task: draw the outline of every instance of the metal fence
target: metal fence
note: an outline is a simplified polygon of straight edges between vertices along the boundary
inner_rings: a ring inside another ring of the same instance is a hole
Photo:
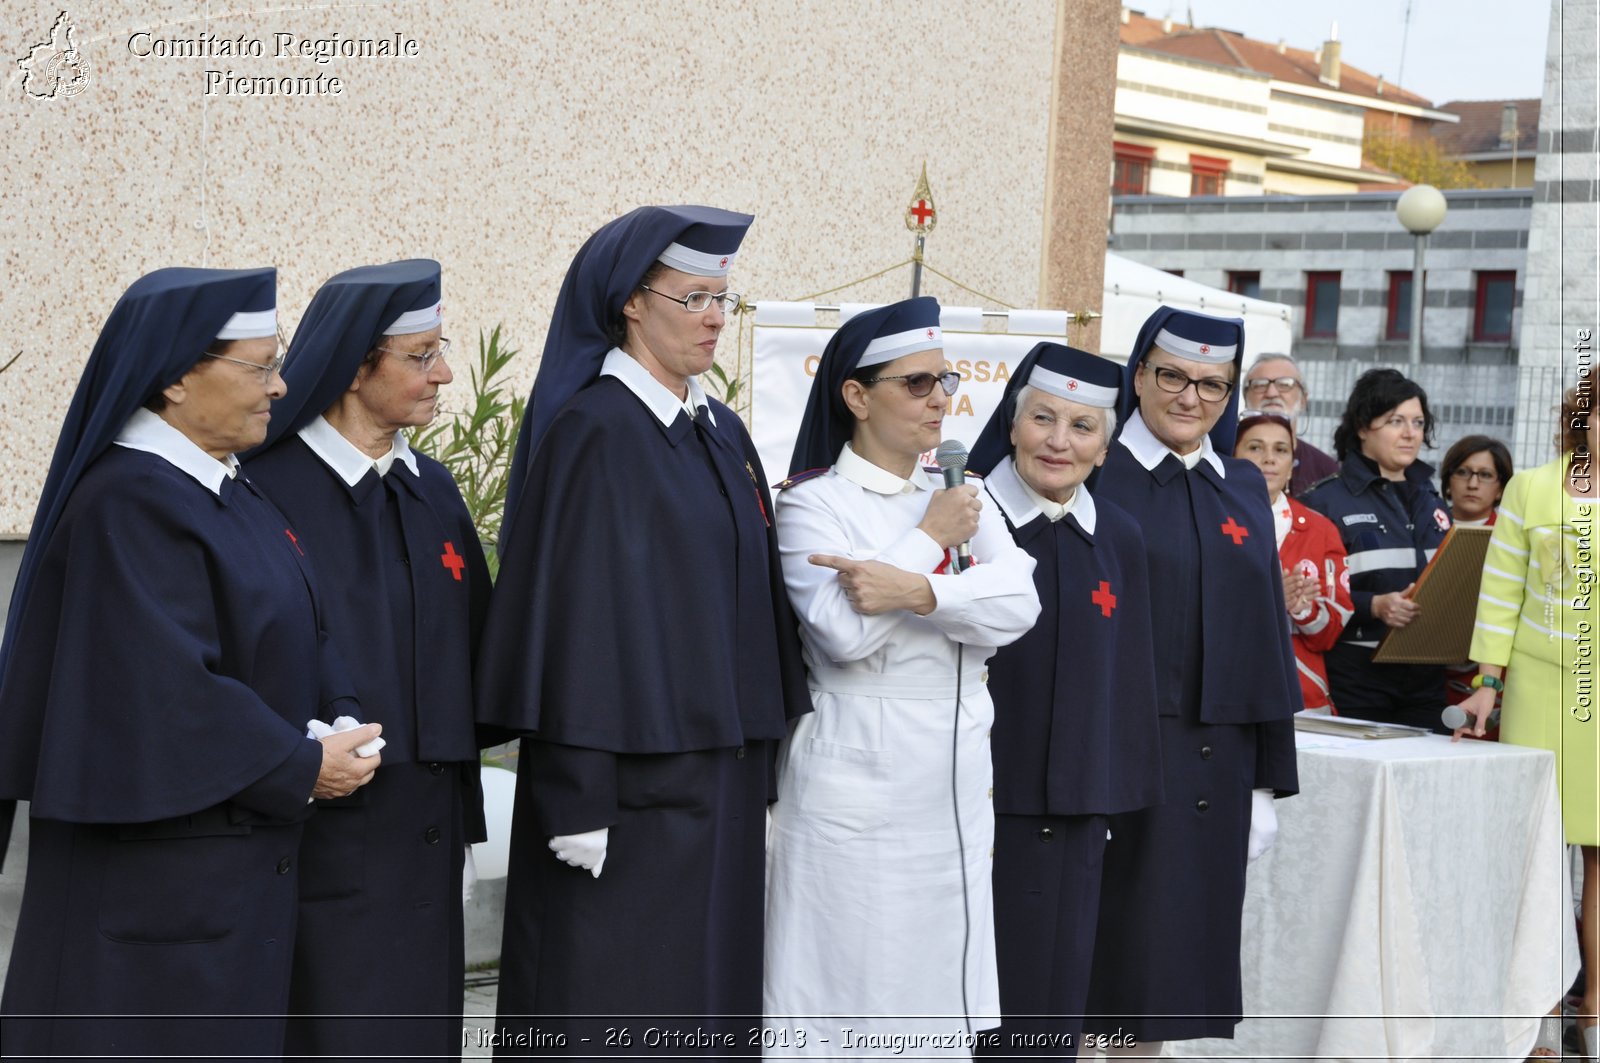
[[[1437,467],[1450,445],[1464,436],[1482,433],[1502,440],[1510,447],[1517,470],[1548,462],[1555,456],[1554,441],[1560,395],[1572,382],[1563,366],[1469,365],[1424,364],[1419,366],[1395,366],[1423,386],[1436,421],[1435,449],[1423,452],[1422,459]],[[1302,426],[1303,437],[1332,455],[1332,439],[1352,387],[1362,373],[1375,367],[1372,362],[1308,361],[1299,362],[1311,401]]]

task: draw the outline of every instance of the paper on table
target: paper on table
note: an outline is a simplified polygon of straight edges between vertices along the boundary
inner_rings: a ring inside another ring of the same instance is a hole
[[[1301,711],[1294,716],[1296,731],[1359,740],[1420,737],[1430,733],[1427,729],[1395,724],[1386,724],[1346,717],[1338,717]]]

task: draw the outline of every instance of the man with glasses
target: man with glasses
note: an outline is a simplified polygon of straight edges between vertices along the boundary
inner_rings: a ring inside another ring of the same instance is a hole
[[[346,668],[368,722],[382,723],[386,748],[375,781],[352,798],[321,803],[307,826],[299,875],[300,901],[286,1055],[331,1058],[453,1055],[459,1051],[464,970],[463,877],[469,842],[485,840],[471,682],[475,642],[491,589],[484,554],[455,482],[443,465],[410,449],[405,433],[434,419],[440,389],[452,380],[442,328],[440,265],[427,259],[350,269],[322,285],[297,328],[285,373],[289,395],[277,405],[265,447],[248,458],[245,471],[289,518],[325,593],[323,625]]]
[[[1144,531],[1151,592],[1147,603],[1156,655],[1155,692],[1161,748],[1159,771],[1167,802],[1159,806],[1111,816],[1085,1031],[1097,1034],[1125,1033],[1138,1041],[1141,1055],[1159,1054],[1160,1041],[1231,1036],[1242,1015],[1240,929],[1247,862],[1266,850],[1277,833],[1273,798],[1297,792],[1292,716],[1301,706],[1271,512],[1262,475],[1253,464],[1231,457],[1237,425],[1235,383],[1243,355],[1243,322],[1162,307],[1144,324],[1126,369],[1118,427],[1094,493],[1129,513]]]
[[[1296,362],[1288,354],[1268,353],[1258,358],[1246,374],[1241,409],[1282,414],[1290,419],[1295,429],[1294,467],[1289,486],[1289,495],[1299,498],[1315,483],[1340,471],[1336,459],[1307,442],[1303,434],[1303,416],[1309,405],[1308,393]]]

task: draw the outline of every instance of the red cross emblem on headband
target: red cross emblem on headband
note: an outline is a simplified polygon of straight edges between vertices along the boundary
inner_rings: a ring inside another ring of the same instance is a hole
[[[454,580],[458,582],[462,581],[462,571],[466,564],[465,559],[456,552],[452,542],[447,540],[445,544],[445,552],[440,555],[442,566],[450,570]]]
[[[1066,385],[1067,390],[1072,391],[1076,391],[1078,388],[1078,382],[1074,379],[1069,378]]]
[[[720,261],[719,265],[722,267],[726,267],[729,261],[727,257],[723,257]]]
[[[1207,344],[1201,344],[1198,351],[1202,354],[1209,354],[1211,347]]]
[[[931,340],[934,336],[934,330],[930,328],[927,331],[927,337]]]

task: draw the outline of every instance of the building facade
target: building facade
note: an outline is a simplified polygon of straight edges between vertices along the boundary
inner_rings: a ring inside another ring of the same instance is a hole
[[[1135,260],[1210,285],[1287,304],[1293,308],[1297,358],[1402,363],[1408,360],[1414,239],[1394,216],[1398,192],[1313,196],[1196,197],[1114,196],[1112,249]],[[1520,312],[1533,194],[1524,190],[1446,191],[1448,213],[1441,227],[1429,237],[1426,249],[1422,361],[1462,364],[1513,364],[1517,362]]]
[[[1112,191],[1118,195],[1213,196],[1348,194],[1366,189],[1402,187],[1399,178],[1364,161],[1363,144],[1369,131],[1408,137],[1460,121],[1457,115],[1433,108],[1429,101],[1341,61],[1341,42],[1332,38],[1313,51],[1259,41],[1225,29],[1193,27],[1122,8],[1117,76]]]

